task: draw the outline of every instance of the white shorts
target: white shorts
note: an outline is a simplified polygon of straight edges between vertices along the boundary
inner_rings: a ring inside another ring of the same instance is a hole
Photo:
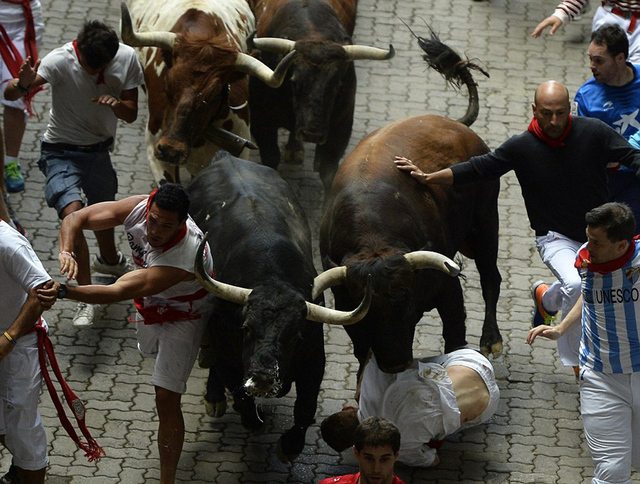
[[[178,321],[171,323],[145,325],[140,315],[137,316],[137,333],[138,349],[143,356],[157,358],[152,376],[152,384],[179,394],[184,394],[186,390],[186,385],[197,356],[203,334],[209,318],[208,313],[207,316],[195,321]]]
[[[0,435],[5,435],[5,444],[13,457],[13,463],[24,470],[35,471],[45,468],[48,464],[46,434],[37,408],[42,382],[42,375],[38,357],[37,338],[36,333],[31,333],[20,338],[16,346],[7,357],[0,362]]]
[[[24,41],[26,31],[26,25],[24,20],[17,22],[7,22],[2,24],[9,37],[23,58],[24,60],[26,56]],[[32,9],[35,30],[37,48],[40,49],[41,44],[44,32],[44,23],[40,7]],[[0,87],[3,93],[8,82],[14,78],[5,64],[0,55]],[[14,101],[8,101],[1,95],[1,101],[4,105],[24,110],[25,108],[22,97]]]

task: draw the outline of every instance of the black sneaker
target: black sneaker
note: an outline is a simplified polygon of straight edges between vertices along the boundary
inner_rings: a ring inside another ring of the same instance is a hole
[[[11,463],[9,470],[5,475],[0,478],[0,484],[21,484],[21,480],[18,473],[18,468]]]

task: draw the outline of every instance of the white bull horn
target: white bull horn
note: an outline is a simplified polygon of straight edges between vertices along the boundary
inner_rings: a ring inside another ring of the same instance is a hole
[[[308,320],[331,325],[338,325],[345,326],[354,324],[360,321],[368,312],[372,296],[372,276],[369,274],[367,278],[367,283],[364,296],[358,307],[352,311],[341,311],[327,308],[310,302],[306,302],[307,308],[307,318]]]
[[[315,277],[312,292],[312,301],[315,301],[326,289],[343,284],[346,279],[347,270],[346,266],[339,266],[327,270]]]
[[[280,54],[285,55],[294,50],[296,42],[288,39],[270,37],[258,38],[253,37],[250,42],[257,49]]]
[[[395,54],[395,51],[391,43],[388,50],[368,46],[356,45],[345,45],[343,47],[350,61],[361,60],[387,60],[393,58]]]
[[[413,251],[413,252],[405,254],[405,259],[411,266],[413,270],[426,269],[435,269],[444,272],[453,277],[457,276],[460,272],[459,266],[451,259],[439,253],[430,251]]]
[[[199,244],[194,266],[196,278],[206,290],[215,296],[228,301],[242,305],[247,304],[251,289],[248,289],[220,282],[213,279],[205,270],[203,260],[203,253],[208,237],[208,232]]]
[[[121,37],[123,42],[128,45],[134,47],[140,47],[151,46],[160,48],[166,50],[172,51],[176,38],[176,34],[172,32],[152,32],[140,33],[134,32],[130,13],[124,0],[121,4]]]
[[[243,53],[239,53],[237,57],[235,66],[236,70],[254,76],[262,81],[270,87],[275,88],[279,87],[283,82],[288,69],[292,61],[296,51],[295,50],[288,53],[280,62],[274,72],[266,65],[253,57]]]

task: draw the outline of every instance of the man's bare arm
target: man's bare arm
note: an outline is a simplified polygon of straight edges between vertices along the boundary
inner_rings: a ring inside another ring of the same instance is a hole
[[[159,266],[146,269],[135,270],[124,275],[111,285],[93,285],[69,286],[67,298],[91,304],[108,304],[157,294],[185,280],[192,280],[196,277],[191,273],[181,269],[165,266]]]
[[[132,196],[119,201],[97,203],[70,214],[63,219],[59,237],[59,250],[60,274],[67,274],[68,279],[75,279],[78,272],[77,264],[73,256],[76,238],[83,230],[103,230],[123,224],[125,219],[137,204],[147,196]]]

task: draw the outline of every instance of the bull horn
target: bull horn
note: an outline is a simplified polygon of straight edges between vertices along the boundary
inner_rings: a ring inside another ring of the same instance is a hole
[[[413,270],[426,269],[436,269],[446,273],[453,277],[457,276],[460,272],[459,266],[451,259],[439,253],[430,251],[413,251],[413,252],[405,254],[405,259],[411,266]]]
[[[123,42],[128,45],[134,47],[140,47],[151,46],[160,48],[166,50],[172,51],[176,38],[176,34],[172,32],[152,32],[140,33],[134,32],[130,13],[124,0],[121,4],[121,37]]]
[[[254,48],[283,55],[285,55],[294,50],[296,42],[288,39],[270,37],[260,38],[254,38],[251,39],[251,43]]]
[[[275,88],[279,87],[283,82],[288,69],[292,61],[296,51],[295,50],[288,53],[280,62],[274,72],[266,65],[253,57],[243,53],[239,53],[236,59],[235,70],[254,76],[262,81],[270,87]]]
[[[360,321],[368,312],[372,296],[372,276],[369,274],[367,278],[367,283],[365,293],[361,302],[355,310],[351,311],[341,311],[327,308],[310,302],[306,302],[307,308],[307,318],[308,320],[331,325],[338,325],[345,326],[352,325]]]
[[[344,50],[351,61],[360,60],[387,60],[393,58],[395,54],[395,50],[391,44],[389,46],[389,50],[386,50],[368,46],[356,45],[347,45],[343,46]]]
[[[325,271],[314,278],[312,293],[312,301],[314,301],[327,289],[334,286],[343,284],[346,279],[347,271],[346,266],[338,266]]]
[[[215,280],[204,270],[203,256],[204,248],[208,239],[208,234],[207,232],[199,245],[195,261],[194,270],[197,279],[206,290],[215,296],[228,301],[242,305],[246,305],[251,291],[252,290],[227,284]]]

